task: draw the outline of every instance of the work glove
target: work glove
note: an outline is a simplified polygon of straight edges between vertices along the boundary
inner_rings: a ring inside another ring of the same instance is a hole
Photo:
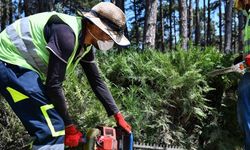
[[[250,54],[248,54],[245,58],[245,63],[247,67],[250,67]]]
[[[118,125],[126,131],[126,132],[131,133],[131,127],[125,120],[123,116],[120,112],[119,112],[115,114],[114,117]]]
[[[65,128],[65,138],[64,142],[65,146],[71,147],[75,147],[79,145],[80,142],[82,142],[83,138],[82,139],[83,134],[79,131],[77,129],[75,125],[73,124],[70,125]]]

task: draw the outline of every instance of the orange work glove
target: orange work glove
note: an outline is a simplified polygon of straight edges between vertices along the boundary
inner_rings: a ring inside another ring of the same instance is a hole
[[[131,127],[124,119],[123,115],[119,112],[115,114],[114,117],[118,125],[123,128],[126,132],[131,133]]]
[[[65,138],[64,142],[65,146],[74,147],[78,146],[79,144],[80,141],[81,143],[83,134],[79,131],[77,129],[75,125],[73,124],[70,125],[65,128]]]

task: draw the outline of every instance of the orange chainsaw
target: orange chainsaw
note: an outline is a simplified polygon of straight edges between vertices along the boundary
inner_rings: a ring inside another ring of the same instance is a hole
[[[117,127],[114,128],[110,127],[106,127],[100,126],[100,127],[89,129],[86,134],[83,141],[85,141],[76,148],[68,148],[68,150],[132,150],[133,148],[133,134],[131,133],[129,134],[122,130],[121,128]]]

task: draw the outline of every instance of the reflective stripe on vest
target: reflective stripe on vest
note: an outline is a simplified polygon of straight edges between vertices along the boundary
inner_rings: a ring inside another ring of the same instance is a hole
[[[30,28],[29,19],[30,18],[26,17],[20,20],[21,31],[21,34],[22,38],[20,37],[15,29],[14,25],[11,25],[6,28],[6,32],[10,39],[21,54],[26,60],[26,61],[36,69],[40,71],[45,74],[47,73],[47,67],[46,65],[37,54],[37,50],[35,46],[32,41],[32,38]]]

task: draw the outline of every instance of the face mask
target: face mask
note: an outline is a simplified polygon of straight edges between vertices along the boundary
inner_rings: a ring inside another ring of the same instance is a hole
[[[89,29],[87,29],[88,31],[91,35],[93,37],[96,39],[98,47],[95,47],[101,50],[106,51],[112,48],[114,44],[114,41],[113,40],[103,41],[98,39],[91,33]]]

